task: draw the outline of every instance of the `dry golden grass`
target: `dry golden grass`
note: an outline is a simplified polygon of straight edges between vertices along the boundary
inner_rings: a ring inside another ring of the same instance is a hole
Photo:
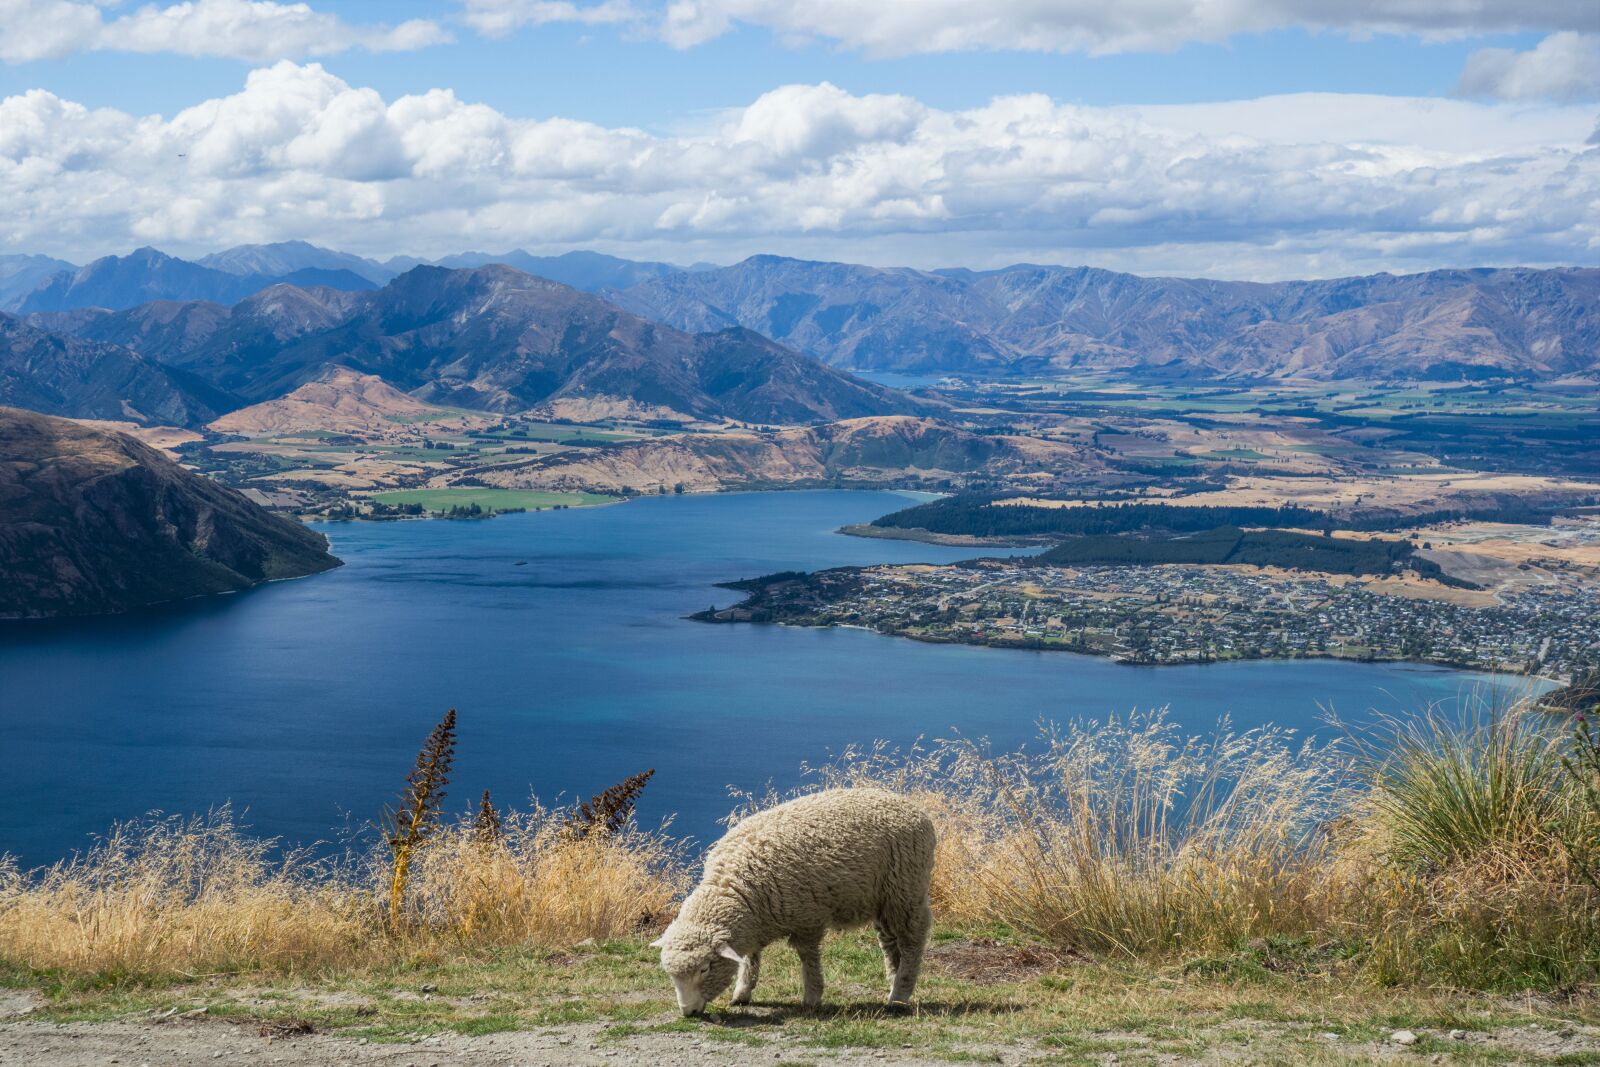
[[[1184,738],[1161,712],[1045,730],[1038,752],[994,754],[963,740],[905,754],[880,749],[854,753],[815,771],[821,785],[876,785],[917,796],[934,817],[941,838],[932,894],[939,919],[960,924],[1000,924],[1079,953],[1157,958],[1227,951],[1260,938],[1287,940],[1350,956],[1375,980],[1485,989],[1562,988],[1600,976],[1600,895],[1569,862],[1566,841],[1600,838],[1600,828],[1577,800],[1559,757],[1571,742],[1558,722],[1521,708],[1458,721],[1430,715],[1393,730],[1375,759],[1370,751],[1297,743],[1290,733],[1272,729]],[[746,799],[746,810],[781,798]]]
[[[586,939],[602,940],[634,933],[659,920],[687,889],[687,866],[681,845],[665,837],[624,826],[620,830],[574,834],[568,816],[538,807],[532,813],[506,813],[498,836],[488,839],[464,823],[443,834],[422,852],[412,875],[413,935],[426,944],[452,940],[464,946],[567,945]]]
[[[392,875],[384,852],[317,862],[298,854],[275,856],[273,844],[241,833],[225,809],[202,818],[122,825],[90,851],[42,872],[24,874],[11,865],[0,870],[0,958],[29,970],[130,977],[167,977],[252,972],[326,973],[397,961],[433,958],[462,950],[564,944],[627,935],[645,917],[668,907],[684,888],[682,850],[665,836],[628,828],[578,839],[564,830],[564,815],[538,807],[531,814],[508,813],[498,840],[488,841],[465,819],[442,826],[414,856],[402,924],[390,926],[387,907]]]
[[[364,953],[377,912],[371,904],[353,897],[346,872],[296,855],[272,860],[270,843],[242,836],[225,808],[206,817],[119,826],[87,852],[29,878],[11,867],[0,882],[0,956],[32,969],[104,974],[196,974],[252,969],[323,969]]]
[[[1305,929],[1314,919],[1316,890],[1326,871],[1328,839],[1321,827],[1343,806],[1352,788],[1346,761],[1333,749],[1297,744],[1289,733],[1273,729],[1185,738],[1160,712],[1045,731],[1039,753],[992,754],[969,742],[946,743],[906,758],[881,750],[848,756],[818,774],[829,785],[873,784],[914,794],[933,814],[941,838],[933,892],[936,913],[947,921],[1005,924],[1069,949],[1125,955],[1226,946],[1262,934]]]

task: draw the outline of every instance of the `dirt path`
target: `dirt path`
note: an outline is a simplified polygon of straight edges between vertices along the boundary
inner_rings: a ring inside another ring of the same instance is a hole
[[[827,1064],[831,1067],[879,1067],[888,1063],[910,1067],[949,1067],[949,1058],[928,1059],[904,1050],[820,1050],[777,1035],[765,1035],[760,1046],[726,1040],[708,1040],[691,1033],[642,1033],[619,1039],[602,1040],[603,1025],[570,1025],[528,1032],[504,1032],[486,1036],[434,1035],[409,1043],[374,1043],[328,1034],[264,1034],[258,1022],[175,1018],[158,1022],[86,1023],[55,1024],[23,1021],[0,1024],[0,1065],[7,1067],[164,1067],[187,1064],[279,1064],[309,1067],[527,1067],[581,1065],[585,1067],[674,1067],[763,1064]],[[990,1063],[1023,1061],[1014,1052]]]
[[[971,1046],[931,1057],[905,1048],[820,1048],[764,1027],[759,1037],[708,1036],[693,1032],[644,1032],[608,1037],[602,1024],[573,1024],[478,1036],[439,1034],[393,1044],[299,1030],[292,1024],[263,1024],[259,1020],[218,1018],[201,1012],[116,1022],[55,1023],[27,1018],[31,1011],[18,995],[0,993],[0,1064],[4,1067],[174,1067],[212,1063],[314,1067],[669,1067],[741,1067],[763,1063],[781,1067],[947,1067],[954,1060],[990,1064],[1073,1063],[1146,1063],[1172,1067],[1190,1064],[1297,1063],[1321,1065],[1488,1062],[1538,1064],[1593,1063],[1600,1059],[1600,1029],[1527,1026],[1488,1032],[1399,1033],[1374,1041],[1340,1041],[1335,1034],[1304,1035],[1320,1039],[1290,1052],[1275,1041],[1286,1036],[1266,1027],[1234,1028],[1193,1057],[1155,1053],[1132,1034],[1105,1034],[1107,1038],[1125,1042],[1120,1055],[1102,1050],[1062,1060],[1061,1050],[1028,1043],[986,1047]],[[751,1026],[768,1022],[757,1009],[750,1014]]]

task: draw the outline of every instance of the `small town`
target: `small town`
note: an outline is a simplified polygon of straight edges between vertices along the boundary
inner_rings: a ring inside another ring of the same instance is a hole
[[[1104,655],[1132,664],[1176,664],[1225,660],[1317,657],[1428,662],[1471,669],[1566,678],[1600,658],[1600,591],[1591,586],[1536,586],[1500,593],[1498,606],[1479,606],[1401,594],[1337,576],[1231,567],[1044,567],[1017,561],[984,560],[960,565],[845,568],[804,576],[786,575],[735,585],[751,595],[736,606],[695,616],[706,621],[858,626],[922,640],[1061,650]]]

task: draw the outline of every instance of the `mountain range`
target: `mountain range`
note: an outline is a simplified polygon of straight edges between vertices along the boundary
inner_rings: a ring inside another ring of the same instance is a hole
[[[726,268],[660,277],[608,295],[624,309],[683,329],[708,330],[739,324],[843,367],[910,372],[1048,373],[1052,371],[1141,369],[1199,376],[1297,376],[1319,378],[1458,378],[1586,376],[1600,370],[1600,269],[1481,269],[1270,283],[1144,277],[1096,269],[1022,265],[989,272],[889,269],[758,256]]]
[[[44,354],[0,363],[52,401],[45,411],[148,420],[156,410],[177,413],[176,403],[153,398],[112,416],[103,410],[73,410],[82,366],[94,359],[164,376],[167,384],[199,384],[187,398],[194,410],[181,424],[196,425],[222,412],[284,395],[340,366],[373,376],[426,402],[489,411],[516,411],[563,400],[619,399],[663,416],[792,423],[921,410],[928,406],[897,391],[860,380],[740,327],[693,335],[631,315],[599,297],[501,265],[465,269],[415,267],[374,291],[275,285],[232,304],[159,301],[120,310],[80,309],[7,320],[18,337]],[[18,385],[16,402],[31,404]]]
[[[440,261],[448,269],[512,268],[601,298],[621,310],[690,335],[746,330],[843,369],[917,373],[1046,374],[1083,370],[1193,377],[1303,377],[1329,379],[1461,379],[1594,377],[1600,370],[1600,270],[1590,268],[1441,270],[1418,274],[1264,283],[1138,276],[1084,267],[1017,265],[994,271],[927,271],[755,256],[731,266],[681,268],[581,251],[547,258],[516,250],[505,254],[465,253]],[[337,294],[372,292],[427,264],[404,256],[380,262],[299,242],[235,247],[191,263],[148,249],[70,269],[46,257],[0,257],[0,307],[27,310],[35,327],[125,345],[157,361],[189,362],[200,335],[228,329],[232,314],[266,291],[283,314],[258,323],[256,342],[277,344],[334,325],[359,304]],[[540,390],[509,389],[504,381],[479,381],[495,403],[512,403]],[[216,383],[256,400],[248,368],[236,366]],[[308,296],[286,296],[278,290],[287,283]],[[106,319],[102,310],[128,313],[123,319]]]
[[[297,241],[238,246],[188,261],[145,246],[124,256],[105,256],[81,267],[52,257],[22,254],[0,255],[0,311],[29,313],[87,308],[123,309],[154,300],[203,300],[231,304],[269,286],[282,283],[357,291],[379,287],[416,266],[473,267],[502,264],[585,291],[620,289],[675,273],[713,268],[707,263],[685,268],[665,263],[629,260],[590,251],[574,251],[555,256],[538,256],[518,248],[502,254],[466,252],[434,260],[398,256],[382,262]]]
[[[269,513],[228,488],[186,470],[160,452],[122,434],[14,408],[0,407],[0,619],[107,613],[205,594],[241,590],[265,581],[310,574],[338,566],[323,537],[294,520]]]

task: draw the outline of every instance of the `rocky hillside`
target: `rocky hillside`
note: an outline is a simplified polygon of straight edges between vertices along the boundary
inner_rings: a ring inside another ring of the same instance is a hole
[[[200,425],[233,405],[230,399],[190,375],[148,359],[123,346],[47,332],[16,318],[0,312],[0,403],[50,414],[131,421],[143,424]]]
[[[599,297],[504,266],[494,265],[471,269],[415,268],[376,291],[364,293],[275,285],[231,307],[148,305],[113,313],[73,313],[35,320],[91,337],[118,338],[154,359],[202,379],[243,404],[279,398],[338,365],[378,377],[426,402],[494,411],[518,411],[553,401],[615,399],[694,417],[788,424],[921,410],[922,404],[899,392],[864,382],[738,326],[699,336],[663,326],[623,311]]]
[[[163,454],[127,436],[13,408],[0,408],[0,619],[108,613],[205,594],[241,590],[268,580],[308,575],[337,566],[323,538],[294,521],[266,512],[231,490],[181,468]]]
[[[88,308],[31,313],[23,318],[29,325],[48,332],[127,347],[152,360],[165,361],[169,354],[190,350],[204,343],[229,317],[230,309],[224,305],[208,301],[184,301],[158,300],[119,310]]]
[[[731,487],[859,480],[878,482],[888,479],[939,484],[977,473],[985,477],[1036,472],[1054,475],[1099,469],[1099,461],[1077,446],[1023,437],[974,434],[931,419],[906,416],[855,419],[764,434],[686,435],[557,455],[484,471],[481,480],[502,487],[604,491],[673,489],[681,485],[686,493]]]
[[[758,255],[731,267],[662,277],[608,295],[628,310],[683,329],[704,331],[737,324],[763,333],[841,367],[908,371],[1029,371],[1140,367],[1185,374],[1404,378],[1549,377],[1600,373],[1600,269],[1459,270],[1301,282],[1253,283],[1134,276],[1104,270],[1021,265],[991,272],[884,269]]]

